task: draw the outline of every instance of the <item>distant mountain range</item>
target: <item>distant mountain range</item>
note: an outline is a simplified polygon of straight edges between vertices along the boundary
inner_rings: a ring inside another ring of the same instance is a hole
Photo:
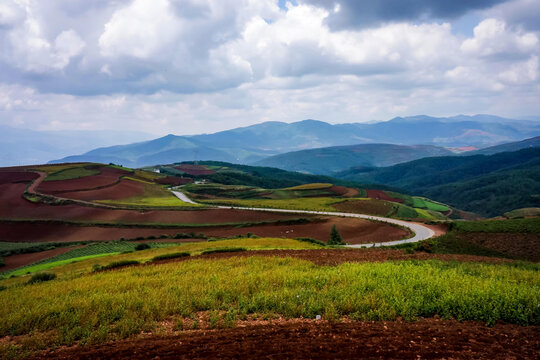
[[[179,136],[171,135],[148,141],[128,145],[99,148],[80,155],[65,157],[51,162],[86,161],[112,162],[134,167],[165,163],[195,160],[214,160],[248,164],[275,155],[293,151],[325,147],[363,144],[430,145],[441,147],[454,147],[473,146],[479,148],[540,135],[540,122],[507,119],[489,115],[461,116],[447,118],[437,118],[426,116],[395,118],[389,121],[374,123],[357,123],[332,125],[321,121],[306,120],[289,124],[281,122],[268,122],[216,133],[191,136]],[[409,148],[408,155],[403,157],[404,161],[415,158]],[[382,164],[375,160],[374,164]]]
[[[121,143],[125,144],[145,140],[151,139],[152,135],[139,132],[129,131],[38,131],[14,128],[5,126],[0,126],[0,166],[12,166],[30,164],[40,164],[45,163],[53,159],[63,157],[75,153],[79,153],[88,151],[97,147],[108,146]]]
[[[489,216],[499,215],[517,208],[532,207],[540,207],[540,147],[527,147],[518,151],[497,153],[493,155],[485,155],[433,157],[421,159],[388,167],[378,168],[353,168],[334,175],[338,178],[365,183],[376,183],[394,187],[416,195],[422,195],[454,206],[461,209],[475,212],[482,215]]]

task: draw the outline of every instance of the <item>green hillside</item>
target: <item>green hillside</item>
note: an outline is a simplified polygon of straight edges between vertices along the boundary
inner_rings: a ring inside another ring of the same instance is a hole
[[[330,147],[298,151],[277,155],[259,161],[254,164],[275,167],[291,171],[297,171],[315,174],[330,174],[347,169],[354,166],[390,166],[396,164],[431,156],[435,156],[452,155],[453,153],[445,148],[428,145],[414,145],[410,146],[386,144],[362,144],[358,145]]]
[[[351,169],[336,175],[340,178],[362,182],[372,182],[384,184],[406,190],[407,192],[428,197],[449,204],[458,208],[479,213],[485,216],[496,216],[517,208],[530,207],[537,207],[540,203],[540,148],[531,148],[513,152],[501,153],[488,156],[482,155],[427,158],[380,169]]]

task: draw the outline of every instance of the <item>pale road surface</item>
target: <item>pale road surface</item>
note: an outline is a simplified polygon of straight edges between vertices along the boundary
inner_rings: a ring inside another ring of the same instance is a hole
[[[357,218],[384,222],[398,225],[409,229],[416,233],[414,237],[407,239],[385,242],[364,244],[347,245],[345,246],[353,248],[370,247],[375,247],[396,245],[400,244],[417,242],[428,239],[434,236],[435,232],[427,227],[420,224],[389,218],[360,214],[350,213],[298,210],[263,208],[239,207],[235,206],[215,206],[213,207],[224,209],[236,209],[258,211],[281,212],[287,213],[310,214],[324,215]],[[177,191],[172,191],[174,195],[178,197],[182,201],[193,204],[197,204],[197,203],[188,198],[184,193]]]

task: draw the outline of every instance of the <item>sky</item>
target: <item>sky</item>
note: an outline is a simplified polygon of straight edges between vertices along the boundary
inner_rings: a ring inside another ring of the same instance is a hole
[[[540,0],[381,0],[375,1],[305,0],[0,0],[0,125],[37,130],[131,130],[159,135],[208,133],[268,121],[292,122],[309,118],[333,123],[364,122],[420,114],[443,116],[484,113],[514,118],[540,114]]]

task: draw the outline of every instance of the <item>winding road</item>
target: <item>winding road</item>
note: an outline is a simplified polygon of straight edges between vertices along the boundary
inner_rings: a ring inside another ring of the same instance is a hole
[[[379,221],[402,226],[409,229],[414,232],[414,236],[410,238],[406,239],[386,242],[350,245],[346,245],[346,247],[356,248],[388,246],[409,243],[417,242],[428,239],[434,236],[435,232],[429,228],[423,225],[395,219],[377,216],[351,213],[299,210],[264,208],[243,207],[233,206],[215,206],[213,207],[224,209],[236,209],[258,211],[280,212],[285,213],[311,214],[357,218],[375,221]],[[183,193],[179,191],[173,191],[171,192],[182,201],[192,204],[197,204]]]

